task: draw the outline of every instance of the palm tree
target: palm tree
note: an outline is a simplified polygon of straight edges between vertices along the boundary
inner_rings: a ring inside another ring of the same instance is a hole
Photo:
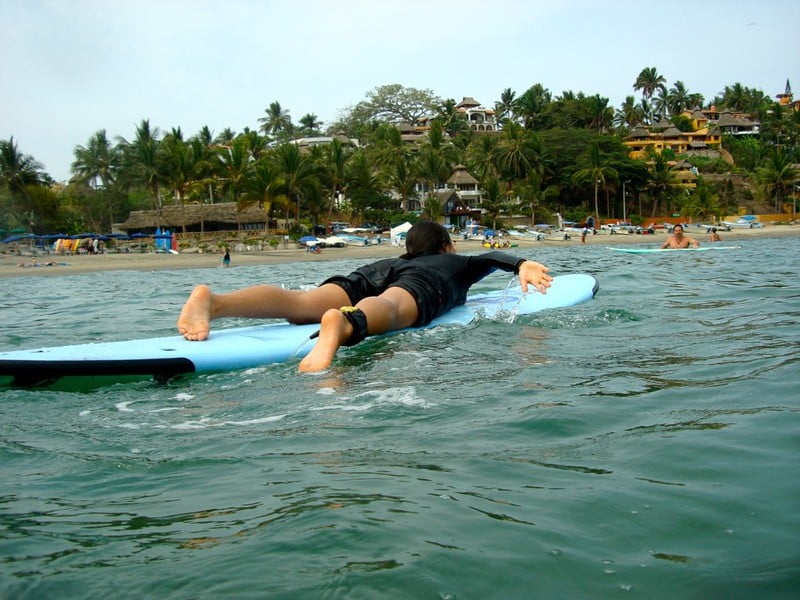
[[[286,141],[291,137],[294,128],[290,116],[289,111],[282,108],[279,102],[276,101],[271,103],[265,111],[266,115],[258,120],[262,125],[261,129],[266,135],[270,135],[279,140]]]
[[[633,129],[637,125],[643,122],[645,116],[641,106],[637,104],[634,96],[627,96],[625,100],[615,114],[614,119],[614,123],[619,127],[625,127],[629,129]]]
[[[298,223],[301,215],[301,205],[304,201],[309,203],[309,208],[313,209],[321,198],[319,172],[318,168],[310,157],[302,153],[295,143],[284,143],[277,147],[274,154],[274,159],[278,174],[282,179],[282,185],[277,189],[295,204]]]
[[[70,167],[78,180],[86,183],[95,190],[99,187],[108,188],[114,183],[122,164],[122,156],[117,147],[112,146],[107,137],[105,128],[96,132],[89,140],[86,147],[82,146],[77,146],[74,151],[75,159]]]
[[[552,100],[552,96],[550,92],[540,84],[535,84],[514,101],[514,113],[520,120],[524,128],[530,130],[540,128],[543,124],[543,116],[546,109]]]
[[[374,162],[362,147],[356,151],[348,161],[347,178],[347,185],[351,211],[355,213],[363,212],[369,207],[374,207],[383,198],[384,184],[381,172],[375,168]]]
[[[530,173],[541,168],[540,158],[542,153],[541,142],[535,134],[514,123],[509,123],[504,129],[492,157],[492,162],[500,176],[510,182],[527,178]]]
[[[439,182],[445,181],[451,174],[450,165],[441,152],[437,151],[433,146],[428,146],[420,150],[416,163],[416,169],[420,177],[425,181],[428,188],[428,195],[425,209],[431,219],[435,218],[434,212],[438,214],[436,196],[436,192]]]
[[[314,113],[308,113],[299,120],[302,133],[310,137],[319,136],[323,124]]]
[[[330,194],[329,217],[333,212],[338,199],[346,193],[346,182],[347,164],[350,154],[338,138],[334,138],[324,149],[322,164],[322,177],[326,183]]]
[[[500,182],[495,176],[485,181],[483,185],[483,192],[481,203],[481,207],[492,222],[492,228],[496,230],[497,218],[504,208],[506,197],[501,188]]]
[[[252,160],[247,139],[240,137],[235,139],[229,147],[221,147],[218,156],[221,169],[222,191],[230,200],[239,204],[246,185],[252,164]]]
[[[598,196],[598,191],[601,186],[605,186],[608,181],[615,180],[618,176],[617,170],[607,166],[601,153],[600,148],[597,142],[592,142],[589,147],[587,155],[587,166],[575,172],[573,176],[573,181],[578,184],[585,184],[591,182],[594,187],[594,202],[595,228],[599,228],[600,224]]]
[[[284,182],[273,163],[266,158],[255,162],[248,171],[237,206],[240,212],[257,203],[265,212],[265,224],[268,229],[269,214],[275,209],[280,208],[287,209],[291,205],[288,199],[282,191]]]
[[[32,157],[19,152],[13,136],[8,140],[0,140],[0,184],[8,188],[13,196],[27,196],[26,188],[30,185],[41,185],[43,178],[42,170],[43,166]]]
[[[706,183],[701,175],[697,180],[696,188],[693,193],[681,208],[681,213],[685,215],[699,218],[704,220],[714,215],[720,217],[721,213],[719,202],[719,196],[714,193],[710,185]]]
[[[409,210],[409,200],[416,197],[416,186],[419,176],[415,169],[415,165],[414,161],[400,160],[385,168],[386,180],[394,191],[401,196],[401,201],[402,211],[405,215]]]
[[[558,187],[554,185],[548,185],[546,188],[542,189],[544,182],[544,175],[533,171],[525,181],[520,183],[516,188],[519,192],[519,196],[528,200],[523,203],[522,210],[523,214],[530,212],[531,219],[530,224],[533,228],[535,224],[535,217],[536,209],[548,199],[557,197],[559,193]]]
[[[648,67],[643,69],[637,77],[633,85],[635,91],[641,91],[644,99],[649,103],[652,99],[655,93],[660,90],[665,90],[666,79],[658,73],[656,67]],[[652,109],[648,114],[650,118],[650,123],[654,122]]]
[[[160,193],[163,177],[159,153],[160,133],[157,127],[151,130],[149,120],[144,119],[137,127],[134,140],[129,143],[123,137],[120,142],[123,150],[123,174],[128,183],[140,186],[150,192],[152,205],[153,208],[161,208],[162,204]]]
[[[671,115],[677,115],[690,108],[695,108],[690,103],[691,95],[685,85],[682,81],[676,81],[673,86],[669,91],[667,95],[667,105]]]
[[[756,171],[757,178],[766,197],[775,196],[775,213],[781,213],[783,206],[783,198],[790,193],[800,177],[800,171],[793,167],[788,157],[781,153],[777,148],[766,156],[761,165]]]
[[[590,117],[589,128],[594,130],[598,133],[609,130],[613,120],[613,109],[608,106],[608,98],[604,98],[597,94],[586,99],[585,101],[590,112]]]
[[[475,174],[479,181],[487,180],[490,175],[498,175],[491,159],[495,153],[499,138],[494,135],[479,135],[474,138],[472,142],[468,147],[466,153],[466,163],[469,172]]]
[[[197,189],[199,180],[203,180],[207,163],[205,159],[205,147],[196,139],[189,142],[185,142],[179,129],[169,134],[161,141],[161,155],[164,172],[164,184],[171,187],[175,201],[181,208],[182,222],[182,232],[186,232],[184,208],[191,189]]]
[[[655,217],[658,211],[659,201],[664,198],[670,198],[678,187],[678,183],[674,173],[670,168],[666,156],[660,153],[652,154],[653,165],[649,171],[649,180],[645,187],[651,192],[653,199],[652,216]]]
[[[494,106],[497,120],[500,124],[506,120],[512,118],[516,93],[509,88],[505,88],[501,94],[500,99]]]
[[[22,222],[21,217],[16,213],[25,211],[30,200],[29,187],[34,186],[39,186],[43,183],[42,165],[33,159],[33,157],[19,152],[13,136],[8,140],[0,140],[0,188],[6,188],[9,193],[10,204],[8,208],[8,214],[12,217],[11,221]],[[23,204],[17,206],[17,199]],[[2,217],[7,216],[0,213]]]

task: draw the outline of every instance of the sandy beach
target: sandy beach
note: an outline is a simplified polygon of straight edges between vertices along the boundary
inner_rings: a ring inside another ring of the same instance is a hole
[[[190,268],[221,268],[219,255],[207,253],[158,254],[154,253],[112,253],[97,255],[42,255],[34,257],[16,254],[0,254],[0,277],[64,275],[113,270],[139,270],[143,271]],[[351,246],[323,249],[320,254],[311,254],[293,244],[285,249],[231,253],[231,268],[260,264],[274,264],[363,258],[365,262],[377,259],[398,256],[404,252],[402,248],[387,243],[362,247]],[[720,232],[723,244],[760,237],[800,236],[800,225],[767,225],[761,229],[735,229],[729,232]],[[667,237],[666,233],[658,232],[654,235],[612,235],[605,232],[587,236],[586,245],[597,245],[617,246],[623,244],[637,244],[659,246]],[[509,252],[540,247],[581,246],[580,233],[571,233],[571,240],[565,240],[554,237],[540,241],[513,238],[512,243],[518,245]],[[478,240],[456,240],[459,252],[476,252],[484,250]],[[702,246],[709,238],[704,229],[695,230],[689,227],[686,233],[699,241]],[[31,266],[35,258],[36,266]]]

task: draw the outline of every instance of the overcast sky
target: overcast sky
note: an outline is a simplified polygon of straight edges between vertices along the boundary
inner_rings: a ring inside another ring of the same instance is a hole
[[[389,84],[432,90],[437,96],[459,100],[468,95],[490,108],[507,87],[519,94],[539,82],[556,96],[567,90],[602,95],[617,109],[627,95],[641,96],[631,88],[641,69],[655,66],[671,86],[677,81],[709,100],[735,82],[776,96],[789,78],[800,98],[800,3],[796,0],[677,0],[654,2],[635,0],[216,0],[0,0],[0,140],[14,139],[20,152],[33,156],[55,180],[68,180],[74,150],[103,128],[111,139],[133,137],[136,125],[146,118],[163,132],[179,126],[188,138],[206,124],[215,135],[227,127],[239,133],[245,126],[256,130],[268,104],[277,100],[295,121],[312,112],[327,125],[377,87]]]

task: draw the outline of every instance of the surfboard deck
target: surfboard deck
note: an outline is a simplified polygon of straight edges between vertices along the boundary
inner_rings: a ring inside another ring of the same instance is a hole
[[[617,252],[636,254],[663,253],[670,253],[688,251],[701,252],[705,251],[726,250],[731,250],[740,248],[740,246],[702,246],[694,249],[693,247],[676,249],[668,248],[631,248],[607,247],[607,249]]]
[[[310,337],[318,331],[318,324],[294,325],[283,322],[235,328],[213,330],[208,339],[202,342],[188,341],[180,335],[134,340],[93,343],[0,352],[0,376],[11,376],[15,385],[36,385],[67,377],[150,376],[163,380],[183,373],[235,370],[298,359],[308,354],[316,341]],[[536,292],[522,293],[519,288],[469,295],[466,303],[451,310],[420,329],[449,324],[467,324],[479,317],[491,319],[502,313],[529,314],[543,310],[570,306],[591,299],[600,286],[594,277],[584,274],[556,276],[546,295]]]

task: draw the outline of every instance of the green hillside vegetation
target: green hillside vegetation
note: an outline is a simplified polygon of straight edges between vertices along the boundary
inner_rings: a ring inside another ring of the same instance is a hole
[[[131,139],[111,138],[104,128],[75,148],[69,183],[56,184],[35,159],[20,149],[14,137],[0,141],[0,230],[40,233],[109,232],[113,223],[125,221],[130,211],[189,203],[234,202],[242,209],[256,205],[264,209],[265,220],[296,219],[306,227],[334,218],[390,226],[423,214],[436,218],[442,212],[432,191],[450,177],[456,164],[465,166],[484,192],[485,217],[498,227],[512,216],[525,216],[533,222],[553,222],[556,211],[575,222],[597,213],[601,219],[621,219],[624,188],[628,219],[639,223],[653,216],[674,213],[704,219],[745,210],[749,212],[790,212],[798,187],[800,112],[776,103],[768,94],[735,83],[710,101],[689,92],[679,80],[670,87],[654,68],[646,68],[633,80],[632,94],[615,110],[603,96],[566,91],[556,97],[539,83],[519,94],[507,88],[492,106],[500,131],[474,132],[453,99],[441,99],[431,91],[386,84],[371,91],[363,101],[342,111],[339,119],[325,127],[314,114],[306,114],[296,122],[278,101],[270,103],[252,130],[211,132],[207,126],[188,137],[179,127],[163,131],[143,118]],[[723,139],[721,156],[675,156],[669,151],[640,160],[630,159],[623,141],[636,126],[670,122],[682,132],[692,127],[681,111],[712,107],[745,113],[761,125],[757,136]],[[691,191],[679,186],[669,162],[687,159],[701,175]],[[423,121],[425,134],[412,144],[403,139],[398,124],[416,125]],[[331,141],[301,149],[296,140],[330,135]]]

